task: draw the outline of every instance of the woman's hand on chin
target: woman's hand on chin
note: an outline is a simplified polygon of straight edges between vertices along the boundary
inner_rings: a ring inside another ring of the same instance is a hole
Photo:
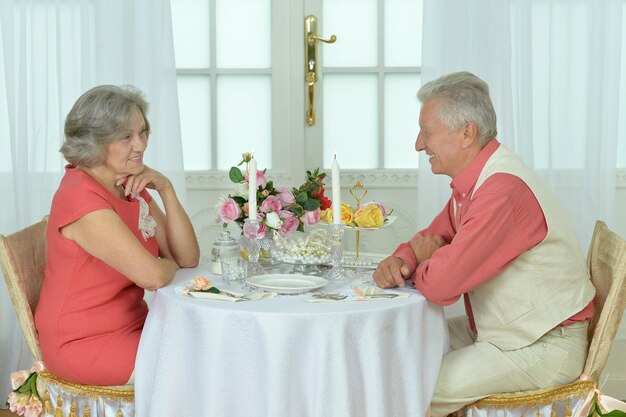
[[[172,184],[170,180],[158,171],[154,170],[146,165],[144,165],[143,171],[138,174],[130,175],[126,177],[119,179],[116,183],[117,186],[123,186],[125,195],[137,196],[144,188],[152,189],[160,193],[172,187]]]

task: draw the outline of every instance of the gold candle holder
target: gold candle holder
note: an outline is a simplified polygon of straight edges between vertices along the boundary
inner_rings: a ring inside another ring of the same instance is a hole
[[[359,180],[349,189],[351,195],[355,198],[356,202],[355,211],[359,208],[361,200],[364,198],[368,191],[366,187],[365,188]],[[356,251],[355,260],[360,260],[360,231],[358,228],[356,231]]]

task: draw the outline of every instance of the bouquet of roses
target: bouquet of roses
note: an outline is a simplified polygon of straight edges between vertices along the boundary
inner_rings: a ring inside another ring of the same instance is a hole
[[[44,370],[43,362],[39,361],[28,371],[26,370],[13,372],[11,375],[11,381],[13,390],[9,395],[6,404],[12,412],[24,417],[37,417],[41,415],[43,411],[42,403],[37,388],[37,384],[38,372]]]
[[[323,181],[326,175],[317,169],[313,172],[307,171],[307,180],[298,188],[275,187],[272,181],[268,181],[265,170],[257,170],[257,217],[260,221],[257,237],[264,238],[269,230],[275,230],[282,236],[288,235],[296,230],[303,231],[305,224],[317,224],[321,218],[321,211],[331,206],[331,202],[324,195],[325,190]],[[248,197],[249,187],[248,164],[252,158],[252,153],[243,153],[241,162],[236,166],[231,167],[229,174],[230,180],[237,185],[235,193],[230,194],[219,202],[217,206],[217,213],[219,218],[226,228],[229,223],[237,223],[246,232],[243,226],[249,210]],[[238,167],[245,164],[244,170]]]
[[[341,205],[341,222],[349,226],[365,228],[377,228],[382,226],[387,220],[390,212],[382,202],[371,201],[359,205],[355,210],[349,204],[342,202]],[[333,223],[333,214],[332,207],[323,211],[322,218],[326,223]]]

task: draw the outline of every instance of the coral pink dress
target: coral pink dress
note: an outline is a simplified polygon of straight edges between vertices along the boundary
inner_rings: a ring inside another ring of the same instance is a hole
[[[140,198],[127,201],[114,196],[89,175],[69,164],[60,185],[53,199],[47,231],[48,259],[39,302],[35,316],[45,366],[59,377],[78,383],[96,385],[121,385],[128,381],[133,370],[140,336],[148,311],[147,305],[143,299],[144,290],[114,269],[85,251],[73,241],[65,238],[59,230],[90,212],[102,209],[111,209],[115,211],[146,249],[156,257],[158,253],[158,247],[154,233],[154,224],[147,206],[151,199],[147,191],[142,192]],[[151,222],[152,229],[141,225]]]

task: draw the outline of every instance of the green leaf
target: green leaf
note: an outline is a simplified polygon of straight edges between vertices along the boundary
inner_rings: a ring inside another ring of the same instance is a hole
[[[319,208],[320,208],[320,203],[318,200],[314,199],[308,199],[304,202],[303,206],[305,210],[309,211],[313,211]]]
[[[614,410],[603,414],[603,417],[626,417],[626,413],[619,410]]]
[[[304,205],[308,198],[308,196],[306,192],[301,192],[296,195],[296,202],[301,205]]]
[[[37,388],[37,382],[38,374],[34,372],[31,376],[32,376],[31,383],[30,381],[31,389],[31,393],[37,397],[38,399],[39,397],[39,396]]]
[[[28,394],[32,392],[32,385],[34,380],[36,384],[36,375],[38,375],[34,372],[33,371],[26,379],[18,388],[13,391],[22,394]]]
[[[239,196],[233,196],[231,197],[238,205],[243,206],[247,201],[247,199],[243,197]]]
[[[232,166],[229,172],[229,176],[230,180],[234,183],[240,183],[245,180],[241,170],[237,167]]]
[[[205,290],[201,290],[198,292],[209,292],[213,294],[219,294],[220,292],[220,290],[214,287],[211,287]]]

